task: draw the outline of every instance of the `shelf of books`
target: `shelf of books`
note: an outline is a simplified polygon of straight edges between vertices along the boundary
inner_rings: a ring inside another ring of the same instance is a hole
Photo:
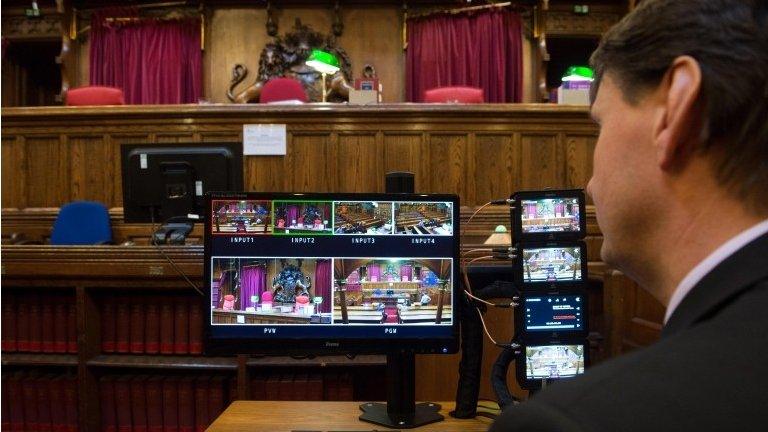
[[[383,400],[385,358],[380,356],[292,358],[288,357],[212,357],[204,355],[201,330],[203,313],[199,295],[155,249],[138,247],[145,252],[122,253],[119,246],[101,246],[95,248],[3,245],[2,322],[2,430],[118,431],[163,430],[204,430],[235,399],[289,400]],[[196,285],[202,285],[202,254],[199,246],[173,248],[173,258]]]

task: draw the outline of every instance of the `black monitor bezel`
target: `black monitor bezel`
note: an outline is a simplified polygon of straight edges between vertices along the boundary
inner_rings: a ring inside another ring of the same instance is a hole
[[[528,344],[536,344],[546,342],[554,339],[567,338],[583,338],[588,336],[589,332],[589,300],[587,291],[585,289],[576,287],[556,287],[556,288],[544,290],[524,290],[519,292],[519,305],[515,315],[515,327],[516,339]],[[553,331],[528,331],[525,327],[525,300],[530,297],[553,296],[573,296],[575,295],[582,296],[584,300],[582,304],[582,329],[570,331],[565,330]]]
[[[543,342],[529,343],[522,344],[520,348],[516,353],[515,360],[515,371],[518,384],[522,389],[531,390],[536,390],[542,388],[542,380],[528,379],[526,373],[526,359],[525,354],[527,346],[560,345],[582,345],[584,354],[584,374],[587,368],[590,364],[589,342],[583,339],[576,339],[564,338],[562,339],[555,339]],[[548,382],[573,379],[583,375],[583,373],[571,377],[555,378],[551,378],[547,380]]]
[[[157,150],[176,150],[179,155],[185,154],[184,150],[191,150],[186,154],[199,153],[203,150],[221,148],[227,150],[231,156],[229,160],[232,166],[231,173],[231,181],[235,190],[243,190],[243,142],[235,141],[185,142],[165,143],[142,142],[134,143],[125,143],[120,145],[122,194],[124,211],[123,219],[127,223],[152,223],[152,216],[148,213],[140,212],[131,207],[132,200],[128,197],[128,188],[130,173],[130,157],[132,152],[137,149],[144,149],[148,151]],[[154,220],[154,223],[162,223],[164,220]],[[205,193],[202,200],[205,207]],[[211,191],[203,191],[206,193]]]
[[[520,191],[513,194],[509,197],[515,201],[510,211],[513,238],[513,242],[539,242],[562,241],[574,241],[583,239],[586,235],[586,203],[584,191],[580,189],[563,189],[559,190],[529,191]],[[580,228],[578,232],[525,233],[522,232],[522,200],[527,199],[547,199],[550,198],[578,198],[580,212],[579,223]]]
[[[202,319],[203,331],[204,351],[206,355],[256,354],[271,355],[361,354],[385,354],[397,352],[440,354],[453,354],[459,351],[459,342],[460,292],[463,288],[460,282],[460,204],[458,195],[446,194],[357,193],[339,193],[241,192],[212,192],[206,194],[205,200],[204,233],[204,263],[210,262],[211,254],[211,201],[224,199],[243,200],[264,200],[301,199],[321,201],[402,201],[451,202],[453,207],[453,232],[454,242],[452,275],[454,282],[452,293],[453,318],[451,325],[451,335],[447,338],[376,339],[372,338],[314,339],[287,338],[277,339],[242,338],[211,338],[211,324],[209,319]],[[209,265],[204,265],[204,280],[201,301],[205,317],[209,316],[211,289],[211,269]]]
[[[549,290],[566,289],[570,287],[576,288],[586,286],[588,279],[587,251],[585,242],[580,241],[556,241],[552,242],[542,242],[520,243],[515,246],[517,256],[515,259],[517,280],[515,282],[521,290]],[[575,281],[569,281],[551,282],[547,281],[539,282],[524,282],[524,265],[523,250],[534,248],[547,248],[549,247],[579,247],[581,252],[581,280]]]

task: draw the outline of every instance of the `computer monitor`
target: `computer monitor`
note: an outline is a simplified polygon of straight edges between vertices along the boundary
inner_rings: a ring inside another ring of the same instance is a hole
[[[309,355],[329,353],[387,355],[388,404],[362,403],[360,419],[400,429],[441,420],[438,404],[415,404],[414,353],[454,353],[458,351],[459,247],[459,201],[456,195],[387,194],[213,193],[207,197],[205,216],[205,306],[209,313],[203,329],[207,354],[249,354]]]
[[[127,144],[121,146],[122,178],[124,217],[126,223],[166,222],[171,218],[193,214],[201,215],[204,207],[204,193],[211,191],[238,191],[243,189],[242,143],[191,143],[153,144]]]
[[[206,332],[208,353],[245,353],[314,354],[326,351],[348,353],[385,353],[394,349],[425,353],[451,353],[457,350],[458,323],[456,318],[459,241],[458,233],[459,209],[457,197],[452,195],[212,193],[207,201],[205,216],[205,279],[208,290],[207,308],[210,312]]]

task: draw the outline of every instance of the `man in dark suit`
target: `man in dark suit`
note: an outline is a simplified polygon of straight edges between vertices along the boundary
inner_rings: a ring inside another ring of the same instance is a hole
[[[587,370],[586,375],[554,384],[525,403],[506,409],[490,431],[739,431],[768,430],[768,5],[766,0],[646,0],[606,34],[591,60],[596,72],[592,115],[601,127],[594,154],[593,176],[588,187],[605,240],[600,253],[604,261],[637,281],[668,308],[660,342]]]

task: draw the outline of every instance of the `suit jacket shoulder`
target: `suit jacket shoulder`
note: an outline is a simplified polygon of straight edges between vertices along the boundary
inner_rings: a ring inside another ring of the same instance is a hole
[[[527,402],[507,409],[493,425],[490,431],[683,431],[764,430],[768,421],[768,372],[768,271],[768,253],[757,254],[768,242],[768,236],[763,236],[724,262],[726,271],[720,266],[694,288],[697,297],[680,305],[685,309],[674,312],[679,324],[671,331],[665,331],[661,340],[652,346],[636,351],[587,370],[585,376],[555,384]],[[755,268],[755,261],[761,261],[763,265]]]

